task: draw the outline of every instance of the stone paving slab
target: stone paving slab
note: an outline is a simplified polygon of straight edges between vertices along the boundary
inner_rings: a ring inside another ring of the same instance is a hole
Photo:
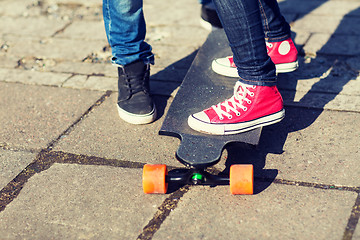
[[[285,99],[284,104],[288,106],[306,107],[322,109],[330,110],[343,111],[347,111],[358,112],[360,108],[360,96],[352,96],[332,94],[325,94],[310,92],[300,91],[295,92],[283,92],[281,96]]]
[[[197,0],[193,0],[173,1],[174,0],[166,1],[158,1],[144,0],[144,11],[145,17],[149,27],[158,26],[170,25],[171,26],[194,26],[199,27],[200,14],[200,5]],[[169,14],[169,9],[176,9],[176,11],[171,11],[171,14]],[[206,31],[204,30],[199,28],[199,31]],[[190,5],[192,7],[186,7]]]
[[[141,169],[131,169],[101,166],[91,166],[71,164],[55,164],[47,170],[34,175],[25,185],[16,199],[8,205],[4,211],[0,213],[0,231],[1,239],[135,239],[157,211],[157,207],[164,201],[167,195],[144,195],[141,186]]]
[[[50,0],[52,1],[48,1],[53,4],[64,5],[68,5],[73,7],[74,8],[79,5],[87,7],[96,7],[101,6],[101,1],[97,0]]]
[[[24,151],[4,150],[0,149],[0,170],[1,168],[0,175],[0,189],[4,188],[7,184],[9,182],[21,172],[28,164],[32,162],[35,157],[36,153],[28,152]]]
[[[308,17],[308,15],[329,15],[330,12],[332,16],[343,16],[356,9],[360,7],[359,1],[355,0],[347,0],[343,1],[333,0],[290,0],[292,1],[286,0],[279,0],[279,4],[281,11],[285,13],[290,12],[296,12],[301,18],[305,16]],[[293,7],[296,6],[296,9]],[[358,13],[357,16],[360,16]]]
[[[336,16],[336,15],[330,18],[328,16],[324,16],[314,15],[309,14],[304,18],[300,19],[293,23],[291,30],[295,32],[300,31],[305,32],[303,31],[314,33],[324,33],[331,34],[335,32],[338,26],[342,20],[344,16]],[[313,24],[316,23],[318,24]]]
[[[101,7],[102,9],[102,2],[98,0],[93,0],[89,1],[83,0],[46,0],[38,1],[34,0],[30,1],[16,0],[2,0],[3,5],[0,11],[0,15],[15,17],[34,17],[45,16],[49,19],[66,20],[81,19],[92,20],[96,19],[101,20],[102,18]]]
[[[307,44],[309,37],[310,39],[311,34],[307,32],[303,32],[299,31],[295,32],[292,31],[292,38],[297,48],[301,55],[304,50],[303,51],[303,46]]]
[[[335,58],[318,57],[314,59],[307,58],[307,59],[299,58],[300,66],[298,70],[291,73],[283,74],[278,74],[278,87],[282,89],[306,92],[312,91],[313,92],[325,94],[333,94],[351,96],[360,96],[360,85],[359,74],[360,70],[359,66],[353,66],[350,70],[349,63],[358,61],[356,59],[345,61],[343,59]]]
[[[12,83],[4,83],[0,82],[0,119],[0,126],[5,126],[0,128],[0,143],[5,143],[10,146],[15,146],[27,149],[38,149],[45,148],[50,142],[58,137],[88,110],[103,94],[102,92],[82,91],[52,87],[37,86]]]
[[[250,196],[231,196],[227,186],[211,188],[207,187],[194,187],[183,196],[177,207],[164,222],[159,230],[154,236],[153,240],[174,239],[283,239],[341,239],[353,204],[357,196],[355,192],[324,190],[311,188],[272,184],[267,189],[256,195]]]
[[[10,46],[7,52],[8,55],[12,55],[21,58],[25,56],[30,56],[40,58],[57,59],[71,61],[81,61],[85,59],[93,52],[98,49],[101,50],[106,44],[106,40],[88,40],[85,45],[83,40],[70,39],[46,38],[36,38],[24,37],[20,40],[19,38],[11,36],[5,36],[4,39],[6,43]]]
[[[150,27],[148,31],[147,30],[149,37],[146,38],[152,45],[157,44],[171,45],[179,48],[176,43],[181,43],[182,48],[185,46],[194,46],[194,44],[198,44],[198,48],[202,45],[210,31],[205,30],[198,25],[194,26],[175,26],[177,27],[171,26],[157,26],[153,28]]]
[[[355,240],[359,240],[360,238],[360,223],[358,223],[358,225],[356,229],[355,228],[355,232],[352,239]]]
[[[99,77],[95,76],[75,75],[68,79],[62,86],[68,88],[86,89],[95,90],[105,91],[109,90],[113,91],[117,91],[117,78]]]
[[[85,75],[89,76],[90,75],[98,76],[111,77],[117,78],[117,71],[116,67],[111,64],[107,63],[106,64],[102,63],[82,62],[74,62],[62,61],[55,64],[57,65],[53,66],[52,66],[48,69],[51,71],[76,74]]]
[[[118,115],[116,104],[117,94],[112,94],[107,100],[93,111],[68,135],[62,138],[54,148],[55,151],[60,151],[86,155],[126,161],[145,163],[157,163],[166,164],[174,166],[183,166],[176,160],[175,155],[179,142],[176,138],[165,136],[159,136],[158,133],[164,118],[163,112],[168,108],[171,101],[168,102],[166,98],[160,97],[156,99],[160,119],[153,123],[148,125],[131,125],[121,120]]]
[[[6,51],[5,49],[9,47],[7,46],[5,42],[1,47],[3,48],[1,49],[0,50],[0,67],[3,68],[15,68],[18,64],[19,58],[17,58],[13,56],[4,56],[6,55],[2,53]]]
[[[2,5],[0,9],[0,16],[23,16],[24,12],[26,12],[26,11],[28,7],[24,2],[23,0],[2,0]]]
[[[84,41],[89,40],[102,40],[106,39],[106,37],[104,25],[103,21],[97,21],[74,21],[62,31],[58,34],[55,36],[58,38],[63,38],[80,39]]]
[[[61,86],[67,79],[71,77],[71,74],[67,74],[46,72],[34,71],[30,70],[16,69],[10,69],[0,68],[0,81],[7,82],[19,83],[23,83],[31,85],[38,85],[57,86]]]
[[[314,53],[325,54],[345,56],[358,56],[360,52],[359,48],[357,47],[356,42],[359,36],[339,35],[334,35],[324,34],[318,33],[320,34],[313,34],[304,48],[305,53]]]
[[[61,21],[53,19],[49,19],[43,16],[39,16],[34,18],[30,17],[31,18],[25,18],[0,17],[0,22],[1,20],[3,26],[1,31],[1,35],[14,35],[18,37],[21,36],[25,36],[50,37],[57,31],[65,27],[65,25],[69,23],[65,21]],[[25,24],[28,27],[24,28]]]
[[[261,168],[268,169],[277,169],[278,173],[277,178],[283,179],[342,186],[349,186],[356,187],[359,185],[360,173],[360,167],[358,163],[360,156],[359,148],[360,136],[355,126],[360,126],[360,117],[358,113],[299,109],[300,108],[286,108],[286,116],[282,123],[264,128],[259,148],[259,152],[255,152],[252,157],[256,159],[254,164],[258,166],[260,174],[262,173]],[[240,156],[245,153],[238,152]]]

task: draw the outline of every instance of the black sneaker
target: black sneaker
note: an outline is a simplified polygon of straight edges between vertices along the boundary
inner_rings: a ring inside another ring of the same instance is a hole
[[[133,63],[123,66],[118,67],[118,94],[119,92],[118,101],[118,110],[120,118],[127,122],[134,124],[145,124],[150,123],[154,121],[156,117],[156,110],[155,105],[150,95],[149,91],[150,87],[149,88],[150,64],[144,64],[141,60]]]
[[[202,5],[201,10],[201,16],[200,23],[205,29],[210,30],[216,29],[223,28],[219,18],[216,11],[214,4],[211,2],[212,3],[204,4]]]

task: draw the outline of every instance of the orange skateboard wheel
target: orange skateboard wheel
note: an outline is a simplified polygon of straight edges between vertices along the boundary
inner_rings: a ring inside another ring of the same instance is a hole
[[[166,194],[168,185],[165,180],[166,176],[168,173],[166,165],[162,164],[146,164],[143,168],[143,176],[142,178],[143,190],[145,194],[151,194],[155,193]]]
[[[245,165],[232,165],[230,168],[230,174],[229,178],[230,182],[230,190],[231,194],[241,194],[252,195],[253,193],[253,183],[254,179],[253,172],[253,165],[249,164]]]

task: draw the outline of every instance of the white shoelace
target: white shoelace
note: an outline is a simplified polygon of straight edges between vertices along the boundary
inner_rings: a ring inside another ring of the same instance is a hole
[[[245,101],[249,104],[251,104],[251,100],[247,98],[248,94],[252,98],[255,94],[248,89],[251,88],[255,89],[257,87],[243,84],[238,81],[235,86],[234,89],[234,94],[230,99],[226,100],[223,102],[213,106],[212,107],[218,116],[220,120],[223,120],[225,115],[228,119],[232,119],[232,114],[231,116],[230,111],[235,112],[236,116],[240,116],[241,114],[238,110],[242,109],[243,111],[247,111],[247,107],[243,105],[244,100]],[[225,112],[222,108],[222,106],[225,107]]]

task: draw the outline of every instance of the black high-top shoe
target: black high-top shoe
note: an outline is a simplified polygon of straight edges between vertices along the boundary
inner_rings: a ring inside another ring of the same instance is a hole
[[[156,117],[156,110],[155,105],[149,93],[150,87],[149,88],[150,64],[144,64],[141,60],[133,63],[123,66],[118,67],[118,94],[119,92],[118,101],[118,110],[120,118],[127,122],[134,124],[145,124],[150,123],[154,121]]]

